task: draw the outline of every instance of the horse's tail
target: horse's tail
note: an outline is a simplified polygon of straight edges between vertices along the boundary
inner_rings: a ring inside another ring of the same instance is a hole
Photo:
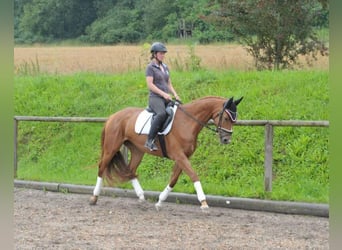
[[[105,170],[103,173],[106,180],[110,185],[114,185],[121,182],[125,182],[137,177],[137,175],[132,172],[126,162],[120,150],[113,155],[113,156],[106,167],[105,166]],[[99,165],[101,165],[101,161],[103,160],[104,152],[104,144],[106,132],[105,127],[104,127],[102,131],[101,138],[101,160]]]
[[[126,162],[123,156],[121,151],[118,151],[113,157],[109,165],[106,169],[105,175],[108,182],[112,184],[114,184],[120,182],[125,182],[137,177],[137,175],[132,172]]]

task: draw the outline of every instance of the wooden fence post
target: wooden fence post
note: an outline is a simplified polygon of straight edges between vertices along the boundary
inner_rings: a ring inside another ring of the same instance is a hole
[[[265,160],[264,165],[265,163],[264,170],[264,185],[265,191],[270,192],[272,191],[272,172],[273,152],[273,126],[270,124],[266,124],[265,127]]]
[[[18,129],[18,120],[16,119],[14,119],[14,178],[18,177],[17,176],[17,147],[18,141],[17,143]]]

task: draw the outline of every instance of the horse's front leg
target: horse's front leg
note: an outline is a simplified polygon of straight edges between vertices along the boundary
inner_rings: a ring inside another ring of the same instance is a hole
[[[196,191],[198,200],[201,204],[201,208],[204,212],[208,211],[209,207],[206,200],[206,197],[202,188],[202,186],[198,176],[191,166],[189,159],[184,155],[182,156],[180,155],[176,162],[177,162],[177,164],[190,178],[194,184],[194,187]]]
[[[155,205],[156,209],[159,211],[162,206],[162,202],[164,202],[167,198],[169,194],[170,193],[177,182],[180,175],[182,171],[181,168],[178,167],[176,163],[173,168],[173,172],[171,177],[170,182],[162,192],[160,193],[158,201]]]
[[[203,191],[202,186],[199,180],[194,182],[194,186],[197,194],[198,200],[199,200],[201,204],[201,208],[204,212],[208,210],[209,207],[207,203],[205,195]]]

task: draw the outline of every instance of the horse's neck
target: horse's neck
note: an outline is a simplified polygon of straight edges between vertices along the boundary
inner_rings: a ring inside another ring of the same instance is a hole
[[[219,112],[220,107],[222,107],[221,103],[223,103],[224,99],[217,97],[207,97],[195,101],[187,105],[186,110],[195,118],[202,123],[207,123],[215,114]]]

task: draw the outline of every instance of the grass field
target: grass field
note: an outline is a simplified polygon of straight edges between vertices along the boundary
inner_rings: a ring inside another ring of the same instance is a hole
[[[126,73],[131,71],[144,70],[149,58],[149,44],[137,46],[120,46],[80,47],[64,46],[52,47],[46,46],[24,47],[14,47],[14,59],[15,73],[20,74],[31,70],[34,73],[38,73],[69,74],[78,72],[115,73]],[[170,66],[171,70],[189,70],[193,61],[193,56],[200,60],[200,67],[211,70],[254,70],[254,65],[252,57],[248,54],[244,48],[238,45],[199,45],[194,47],[183,45],[167,45],[168,51],[165,62]],[[318,61],[312,61],[310,67],[306,63],[306,58],[300,58],[301,68],[306,69],[328,70],[329,66],[329,57],[318,56]]]

